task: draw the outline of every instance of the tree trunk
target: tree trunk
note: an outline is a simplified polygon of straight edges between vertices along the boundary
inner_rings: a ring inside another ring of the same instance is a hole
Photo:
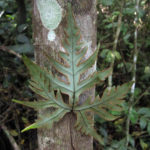
[[[66,115],[61,121],[54,125],[53,129],[49,130],[50,129],[43,129],[45,128],[38,129],[38,138],[39,150],[93,150],[93,138],[88,136],[83,135],[79,132],[77,132],[74,128],[75,117],[74,115],[70,113],[70,114]],[[77,25],[80,29],[81,31],[82,39],[81,40],[87,43],[88,41],[88,52],[86,57],[89,57],[93,52],[96,48],[96,0],[70,0],[72,3],[73,8]],[[42,25],[39,13],[36,4],[36,0],[33,0],[33,32],[34,36],[35,56],[36,62],[42,66],[45,60],[46,60],[44,54],[43,55],[43,50],[47,52],[48,53],[50,53],[58,51],[62,49],[61,41],[62,41],[64,36],[65,18],[65,14],[59,26],[56,30],[56,37],[55,41],[52,42],[48,41],[47,36],[48,30]],[[58,0],[59,3],[65,11],[66,5],[66,4],[68,0]],[[95,95],[94,94],[94,90],[95,89],[91,90],[87,93],[80,99],[84,100],[88,93]],[[86,74],[86,76],[92,72],[95,68],[94,66],[93,68],[89,70]],[[43,112],[38,112],[41,113]]]
[[[25,1],[23,0],[16,0],[17,5],[18,9],[17,16],[17,26],[22,25],[20,24],[25,24],[26,22],[26,12]]]

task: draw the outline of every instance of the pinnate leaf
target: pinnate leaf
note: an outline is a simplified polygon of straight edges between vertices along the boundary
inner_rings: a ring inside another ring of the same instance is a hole
[[[57,59],[52,56],[46,55],[49,61],[50,65],[54,70],[55,74],[50,70],[45,67],[41,67],[36,64],[26,57],[24,55],[23,60],[29,71],[31,78],[29,83],[32,90],[43,99],[33,102],[19,101],[14,99],[13,101],[20,104],[34,108],[36,110],[42,110],[43,113],[36,122],[25,128],[22,132],[32,129],[43,127],[47,127],[52,128],[54,123],[59,121],[68,113],[72,113],[76,114],[77,118],[75,126],[77,130],[82,132],[83,134],[92,136],[102,144],[104,144],[103,139],[99,134],[95,131],[93,123],[93,113],[106,120],[110,121],[115,120],[118,116],[111,113],[112,111],[119,112],[123,111],[122,103],[125,96],[131,87],[132,83],[126,83],[120,86],[112,87],[110,91],[106,89],[101,97],[97,96],[93,99],[90,95],[87,99],[85,99],[84,103],[80,103],[80,95],[86,91],[93,87],[97,84],[103,83],[105,79],[109,76],[113,69],[109,68],[103,71],[94,71],[90,76],[86,78],[81,80],[82,75],[95,64],[98,55],[99,47],[94,51],[92,55],[87,58],[85,58],[88,48],[80,41],[81,37],[80,31],[77,26],[71,9],[71,3],[68,5],[67,22],[65,32],[65,38],[63,42],[63,52],[61,51],[58,52],[59,59]],[[63,94],[68,95],[68,100],[63,98]],[[52,110],[52,112],[48,112],[47,110]]]

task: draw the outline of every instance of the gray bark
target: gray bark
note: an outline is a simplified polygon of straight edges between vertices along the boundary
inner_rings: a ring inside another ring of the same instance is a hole
[[[66,115],[61,121],[54,125],[53,129],[49,130],[50,129],[43,129],[45,128],[38,129],[38,138],[39,150],[93,150],[93,138],[89,136],[82,135],[81,133],[76,131],[74,128],[74,123],[76,119],[74,115],[70,113],[70,114]],[[55,41],[51,42],[47,40],[47,36],[48,30],[42,25],[38,10],[36,4],[36,0],[33,0],[33,27],[35,52],[35,56],[36,62],[42,66],[45,60],[46,60],[44,54],[43,55],[43,50],[50,54],[50,53],[58,51],[62,49],[61,41],[64,39],[64,28],[66,23],[64,15],[60,25],[59,26],[56,30],[56,37]],[[91,46],[89,43],[87,57],[93,53],[93,52],[96,48],[96,0],[71,0],[73,5],[74,15],[75,13],[75,19],[79,28],[80,28],[82,37],[82,41],[87,42],[91,42]],[[66,6],[66,1],[68,0],[58,0],[59,3],[62,7],[65,10]],[[95,95],[94,94],[94,89],[92,89],[83,96],[82,95],[81,100],[84,100],[88,93]],[[90,74],[96,68],[94,67],[90,69],[86,75]],[[38,112],[41,113],[43,112]]]

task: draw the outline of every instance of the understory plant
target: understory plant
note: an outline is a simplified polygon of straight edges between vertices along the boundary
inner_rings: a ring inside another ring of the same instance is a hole
[[[97,114],[101,118],[110,121],[114,120],[119,117],[112,114],[112,110],[113,111],[121,112],[123,109],[122,105],[124,97],[129,90],[131,83],[126,83],[120,86],[112,87],[110,91],[106,88],[103,93],[101,97],[99,95],[95,96],[94,101],[92,96],[89,95],[86,100],[81,102],[81,94],[84,94],[84,92],[89,90],[97,84],[102,83],[110,74],[112,70],[111,68],[101,71],[96,71],[91,74],[87,78],[83,79],[82,78],[86,71],[94,65],[96,61],[99,48],[97,48],[91,56],[85,60],[83,59],[87,52],[87,47],[82,46],[86,44],[80,42],[81,36],[80,31],[76,24],[71,10],[71,6],[69,6],[67,16],[67,26],[65,30],[65,38],[62,45],[65,51],[64,52],[60,51],[58,53],[59,59],[56,59],[52,56],[48,56],[49,63],[52,69],[48,69],[47,67],[41,67],[33,62],[25,56],[23,56],[23,60],[29,71],[31,78],[30,82],[30,87],[35,93],[39,95],[42,99],[37,101],[31,102],[15,100],[15,98],[13,101],[20,104],[31,107],[38,111],[50,108],[50,109],[54,110],[50,113],[40,115],[36,122],[22,130],[22,132],[32,129],[38,128],[46,126],[47,127],[52,128],[54,122],[60,121],[66,114],[71,113],[75,114],[77,119],[76,118],[75,128],[79,131],[86,135],[92,136],[102,144],[104,144],[102,137],[97,133],[93,126],[93,118],[91,114]],[[64,99],[64,95],[68,95],[68,100]]]

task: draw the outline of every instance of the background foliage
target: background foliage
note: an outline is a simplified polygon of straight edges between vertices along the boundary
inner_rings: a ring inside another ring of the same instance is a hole
[[[137,23],[135,24],[135,11],[136,1],[134,0],[120,0],[119,2],[116,0],[98,0],[97,8],[98,16],[97,29],[98,27],[97,37],[97,41],[101,43],[101,47],[99,51],[99,55],[97,63],[98,65],[98,70],[102,70],[110,66],[114,60],[113,85],[117,85],[132,80],[134,75],[133,70],[134,65],[133,61],[133,57],[135,53],[135,29],[137,29],[138,35],[137,42],[138,54],[136,74],[136,87],[134,91],[134,101],[130,103],[131,94],[129,93],[124,106],[125,111],[121,115],[121,117],[112,122],[107,122],[95,115],[95,120],[97,131],[103,135],[105,142],[104,150],[126,150],[126,137],[129,136],[129,144],[128,149],[134,150],[150,150],[150,144],[150,92],[149,88],[150,84],[150,50],[149,52],[150,44],[150,0],[140,0],[139,7],[137,15],[138,19]],[[32,32],[31,17],[31,4],[29,0],[2,0],[0,3],[0,59],[0,128],[0,143],[3,147],[3,150],[7,149],[11,149],[9,144],[10,138],[13,138],[21,150],[25,149],[36,150],[36,131],[34,130],[21,134],[20,131],[25,127],[33,122],[36,117],[34,111],[11,102],[11,98],[26,100],[31,100],[31,101],[37,97],[27,88],[28,84],[27,80],[29,77],[20,57],[20,54],[25,54],[33,58]],[[114,42],[116,35],[117,28],[120,28],[120,32],[116,48],[114,50]],[[97,86],[97,93],[102,94],[100,89],[108,86],[107,81],[103,85]],[[130,130],[129,135],[127,135],[126,129],[128,116],[130,120]],[[97,142],[94,142],[95,150],[97,150],[101,148]],[[119,26],[118,19],[121,14],[121,25]],[[11,134],[6,137],[6,130]],[[131,112],[128,111],[130,106],[132,106]]]

